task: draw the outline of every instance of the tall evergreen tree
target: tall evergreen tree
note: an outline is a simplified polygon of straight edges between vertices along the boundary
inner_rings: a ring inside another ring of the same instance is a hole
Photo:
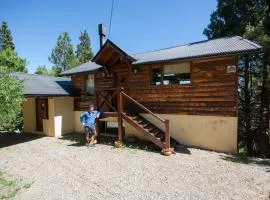
[[[252,155],[253,153],[254,141],[258,139],[260,134],[265,136],[263,129],[266,130],[269,125],[266,121],[269,121],[269,99],[266,88],[269,83],[268,76],[270,59],[269,58],[270,53],[269,42],[269,27],[267,26],[269,23],[269,0],[218,0],[217,9],[211,14],[210,23],[207,28],[205,28],[203,32],[209,39],[226,36],[237,35],[243,36],[249,39],[254,40],[263,46],[263,57],[251,55],[245,56],[240,60],[238,73],[239,77],[239,89],[240,87],[239,98],[240,105],[239,114],[239,139],[245,138],[248,154]],[[263,85],[260,87],[257,85]]]
[[[3,21],[1,26],[0,29],[0,50],[4,50],[8,49],[15,50],[15,44],[13,43],[13,39],[11,33],[11,32],[7,25],[7,22]]]
[[[245,31],[247,25],[256,25],[260,20],[260,14],[263,8],[260,2],[262,1],[252,0],[217,0],[217,9],[211,14],[210,19],[210,23],[207,28],[204,29],[203,33],[210,39],[220,37],[235,35],[244,35]]]
[[[80,42],[77,46],[77,48],[76,55],[80,64],[84,63],[88,61],[93,57],[93,53],[91,47],[91,41],[89,36],[86,30],[84,30],[81,34],[79,38]]]
[[[7,71],[12,72],[27,72],[27,63],[26,59],[20,58],[16,52],[10,49],[8,49],[0,51],[0,68],[1,70],[4,69]]]
[[[67,32],[63,32],[65,33],[60,34],[57,40],[55,48],[53,49],[50,58],[49,56],[49,61],[54,64],[53,68],[57,75],[61,72],[76,66],[77,64],[76,57],[74,53],[72,43],[71,45],[71,40],[68,33]]]

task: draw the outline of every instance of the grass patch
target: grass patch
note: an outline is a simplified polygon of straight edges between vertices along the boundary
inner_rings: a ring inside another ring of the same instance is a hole
[[[11,199],[13,199],[22,188],[27,189],[31,187],[32,183],[30,184],[26,184],[22,186],[21,185],[19,182],[8,177],[6,173],[0,171],[0,200]]]

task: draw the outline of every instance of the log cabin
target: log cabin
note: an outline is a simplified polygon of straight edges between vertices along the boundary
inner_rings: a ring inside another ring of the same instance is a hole
[[[104,114],[102,120],[107,122],[116,121],[118,128],[118,140],[121,144],[123,134],[136,136],[153,142],[165,151],[171,148],[170,143],[172,139],[182,144],[212,150],[233,153],[237,153],[238,74],[237,69],[239,56],[258,53],[261,47],[255,43],[237,36],[221,38],[197,42],[148,52],[130,55],[108,39],[101,47],[92,60],[76,68],[65,71],[62,75],[71,76],[73,87],[79,96],[74,99],[74,111],[83,111],[90,98]]]
[[[237,73],[239,57],[248,54],[255,54],[261,51],[261,47],[255,43],[238,36],[234,36],[202,41],[138,54],[128,54],[110,40],[104,41],[104,34],[100,27],[100,38],[101,47],[92,60],[69,70],[62,72],[61,76],[70,76],[72,84],[72,103],[65,107],[66,111],[72,109],[73,122],[64,120],[67,116],[63,116],[62,127],[66,124],[72,124],[72,132],[83,132],[83,128],[80,124],[79,117],[88,107],[89,102],[93,102],[102,114],[102,118],[98,120],[98,134],[116,135],[116,145],[121,146],[124,136],[132,135],[144,140],[148,140],[160,147],[165,155],[171,155],[172,142],[177,142],[185,145],[222,152],[237,153],[238,103],[238,77]]]

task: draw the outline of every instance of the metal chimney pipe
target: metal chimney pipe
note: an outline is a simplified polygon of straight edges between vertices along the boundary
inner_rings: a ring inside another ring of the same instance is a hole
[[[106,36],[106,26],[105,25],[101,23],[101,24],[98,25],[99,36],[100,42],[100,48],[104,45]]]

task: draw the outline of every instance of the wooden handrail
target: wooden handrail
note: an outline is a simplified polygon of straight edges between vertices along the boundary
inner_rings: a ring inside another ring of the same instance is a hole
[[[97,89],[95,90],[100,92],[103,91],[115,91],[119,89],[120,88],[111,87],[111,88]]]
[[[123,92],[121,92],[124,96],[134,103],[140,107],[145,111],[149,113],[153,116],[159,120],[163,123],[167,122],[166,121],[166,120],[161,118],[161,117],[158,116],[150,110],[145,107],[137,101],[125,93]]]

